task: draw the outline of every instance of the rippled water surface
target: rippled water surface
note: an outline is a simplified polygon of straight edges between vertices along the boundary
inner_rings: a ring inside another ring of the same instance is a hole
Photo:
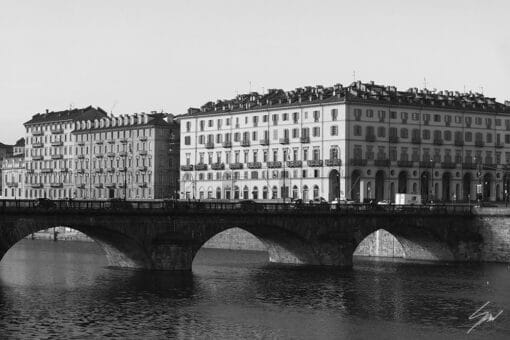
[[[24,240],[9,251],[0,264],[0,338],[61,338],[65,339],[100,338],[210,338],[221,339],[254,338],[292,338],[315,339],[325,338],[380,339],[418,339],[453,338],[510,339],[510,266],[501,264],[479,265],[439,265],[357,260],[353,270],[344,271],[301,267],[271,265],[266,263],[266,254],[258,252],[243,252],[203,249],[195,260],[192,273],[184,274],[107,269],[105,256],[95,244],[83,242],[57,242]],[[488,301],[492,301],[486,309],[494,313],[502,309],[504,313],[493,322],[483,324],[467,336],[466,332],[476,321],[469,321],[467,317]]]

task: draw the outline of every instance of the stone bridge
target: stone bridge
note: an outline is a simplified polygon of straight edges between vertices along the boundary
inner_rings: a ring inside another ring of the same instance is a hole
[[[42,206],[34,201],[0,201],[0,258],[17,242],[34,232],[56,226],[67,226],[82,232],[92,238],[104,249],[111,266],[160,270],[191,270],[193,258],[204,243],[217,234],[227,229],[235,227],[242,228],[260,239],[267,248],[270,262],[352,267],[353,253],[359,243],[370,234],[379,229],[385,229],[396,237],[402,245],[406,259],[441,261],[487,261],[510,262],[510,209],[478,209],[462,206],[412,207],[327,206],[296,206],[280,204],[207,203],[171,202],[126,202],[122,204],[105,202],[80,201],[72,202],[57,201],[49,206]]]

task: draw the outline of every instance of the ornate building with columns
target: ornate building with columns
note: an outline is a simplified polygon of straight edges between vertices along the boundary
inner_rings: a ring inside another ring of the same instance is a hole
[[[510,102],[502,103],[478,93],[464,93],[413,88],[402,92],[393,87],[369,83],[355,82],[347,86],[338,85],[299,88],[293,91],[271,90],[262,95],[255,92],[238,96],[233,99],[206,103],[199,109],[191,108],[181,119],[181,195],[188,198],[205,199],[272,199],[301,198],[306,201],[322,197],[330,201],[336,198],[360,201],[369,199],[393,201],[396,193],[408,193],[421,194],[424,200],[445,201],[463,201],[481,196],[486,200],[501,200],[508,191],[510,182]]]

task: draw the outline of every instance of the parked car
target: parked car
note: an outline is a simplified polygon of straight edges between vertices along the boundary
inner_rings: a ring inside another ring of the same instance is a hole
[[[56,204],[51,200],[47,198],[38,198],[36,202],[36,207],[48,209],[52,208],[56,208]]]
[[[377,205],[391,205],[391,201],[387,200],[382,200],[378,202],[377,201]]]

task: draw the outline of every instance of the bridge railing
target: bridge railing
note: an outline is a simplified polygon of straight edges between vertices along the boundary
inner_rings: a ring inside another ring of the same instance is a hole
[[[468,204],[446,204],[424,205],[382,205],[360,204],[330,204],[326,203],[316,204],[272,203],[248,201],[201,201],[167,200],[124,201],[120,200],[0,200],[0,210],[98,210],[109,210],[172,211],[224,211],[272,213],[285,212],[301,212],[337,214],[368,214],[373,213],[378,214],[382,213],[391,214],[441,214],[466,215],[471,213],[472,206]]]

